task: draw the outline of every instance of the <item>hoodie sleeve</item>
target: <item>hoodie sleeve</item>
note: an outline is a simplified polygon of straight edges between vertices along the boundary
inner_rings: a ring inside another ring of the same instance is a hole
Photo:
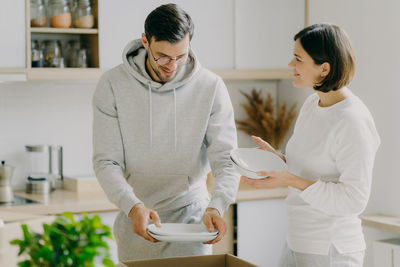
[[[209,207],[217,209],[222,216],[229,206],[229,205],[235,201],[239,183],[239,178],[240,176],[235,170],[230,159],[230,151],[235,148],[237,148],[237,136],[235,123],[233,109],[227,89],[222,80],[218,78],[215,96],[206,133],[206,138],[207,154],[215,181],[211,194],[211,200]]]
[[[134,205],[141,202],[135,195],[132,188],[127,182],[124,176],[125,163],[122,140],[118,119],[118,114],[115,100],[111,84],[103,74],[99,81],[93,97],[93,161],[95,174],[100,184],[110,201],[118,206],[127,216]]]

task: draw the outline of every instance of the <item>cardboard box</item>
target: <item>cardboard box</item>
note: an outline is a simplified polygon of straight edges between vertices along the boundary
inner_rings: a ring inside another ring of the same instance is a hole
[[[165,267],[163,266],[170,267],[206,267],[204,266],[211,267],[253,267],[257,266],[246,261],[232,255],[228,254],[222,254],[220,255],[208,255],[202,256],[182,257],[168,258],[147,260],[122,262],[122,264],[116,266],[123,267]]]

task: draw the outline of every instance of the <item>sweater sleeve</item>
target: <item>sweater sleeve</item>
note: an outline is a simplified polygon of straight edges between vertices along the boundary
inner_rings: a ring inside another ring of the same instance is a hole
[[[373,122],[360,119],[351,119],[339,125],[336,135],[332,152],[338,170],[340,174],[338,183],[326,182],[321,179],[303,191],[300,196],[314,208],[329,215],[336,216],[346,216],[357,215],[363,212],[367,204],[370,193],[373,167],[376,151],[379,145],[380,141]]]
[[[112,87],[104,74],[99,81],[93,97],[93,161],[95,174],[100,184],[110,201],[120,208],[127,216],[134,205],[141,202],[135,195],[132,188],[127,182],[124,176],[125,163],[124,156],[122,139],[118,119],[118,114]]]
[[[211,201],[208,207],[216,208],[222,216],[229,206],[229,205],[235,201],[239,183],[239,175],[234,168],[230,159],[230,151],[235,148],[237,148],[237,136],[233,110],[229,95],[225,85],[219,77],[218,79],[216,92],[209,120],[205,138],[207,149],[207,154],[215,181],[211,194]]]

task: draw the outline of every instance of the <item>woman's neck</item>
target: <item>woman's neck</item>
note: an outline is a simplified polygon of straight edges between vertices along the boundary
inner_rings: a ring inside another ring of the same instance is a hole
[[[351,91],[346,87],[341,88],[335,91],[330,91],[326,93],[320,91],[316,91],[319,96],[320,100],[319,101],[319,106],[324,107],[328,107],[333,105],[347,98],[352,95]]]

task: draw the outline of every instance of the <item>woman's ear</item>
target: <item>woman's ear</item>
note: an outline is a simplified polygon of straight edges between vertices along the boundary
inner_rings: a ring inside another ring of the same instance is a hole
[[[321,78],[324,78],[329,74],[330,70],[330,64],[328,62],[324,62],[323,64],[322,62],[321,68],[322,68],[321,72],[320,76],[321,74]]]

